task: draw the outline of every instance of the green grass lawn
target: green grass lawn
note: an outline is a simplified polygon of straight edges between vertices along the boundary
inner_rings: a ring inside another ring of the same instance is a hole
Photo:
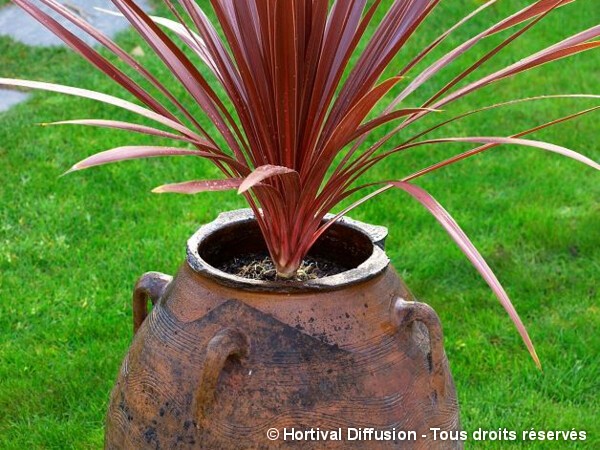
[[[101,448],[109,393],[131,339],[131,289],[138,276],[151,269],[173,274],[185,256],[185,242],[198,226],[213,219],[220,211],[245,206],[235,193],[208,194],[191,197],[150,194],[151,188],[164,183],[219,175],[208,163],[193,164],[178,158],[123,163],[58,178],[72,164],[96,151],[133,143],[151,143],[152,139],[103,130],[65,127],[39,127],[34,124],[64,119],[101,117],[127,121],[133,117],[114,108],[55,94],[37,93],[27,102],[0,116],[0,449]],[[444,325],[446,349],[458,391],[463,429],[471,432],[480,428],[487,430],[585,430],[588,437],[585,442],[467,442],[467,448],[600,448],[598,410],[600,327],[599,283],[600,259],[600,190],[597,173],[579,163],[535,149],[502,147],[419,180],[455,216],[503,282],[532,337],[545,370],[537,371],[511,322],[486,285],[432,217],[407,196],[398,192],[388,193],[352,213],[355,218],[389,226],[388,255],[417,297],[435,307]],[[529,73],[489,88],[445,111],[450,114],[507,99],[550,93],[599,93],[600,54],[591,52]],[[32,49],[0,37],[0,75],[58,82],[123,96],[122,92],[65,49]],[[446,132],[457,135],[506,135],[596,104],[590,101],[559,100],[539,102],[475,116]],[[591,26],[600,15],[600,3],[595,0],[582,0],[556,13],[498,57],[496,67]],[[600,159],[597,113],[534,135],[584,153],[596,161]],[[463,148],[450,145],[444,148],[419,150],[385,162],[369,178],[398,178]],[[412,42],[412,49],[427,42],[477,3],[447,0],[423,27],[423,34]],[[459,31],[454,38],[464,38],[526,2],[506,0]],[[127,32],[118,40],[127,51],[138,44]],[[415,106],[434,90],[430,85],[414,97]],[[464,64],[474,59],[467,55]]]

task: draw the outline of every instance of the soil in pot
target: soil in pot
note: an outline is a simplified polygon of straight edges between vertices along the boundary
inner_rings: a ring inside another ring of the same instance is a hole
[[[277,277],[275,266],[269,256],[266,252],[259,252],[243,255],[232,259],[223,263],[217,267],[220,270],[243,278],[266,281],[287,281],[294,282],[318,279],[344,272],[348,268],[319,256],[310,256],[305,257],[295,277],[289,280],[283,280]]]

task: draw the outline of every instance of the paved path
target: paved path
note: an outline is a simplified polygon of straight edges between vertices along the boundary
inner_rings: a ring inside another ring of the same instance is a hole
[[[25,101],[29,96],[29,94],[22,92],[8,89],[4,89],[0,88],[0,113],[6,111],[12,106],[21,102]]]
[[[9,37],[19,42],[32,46],[57,46],[64,45],[62,41],[17,6],[13,4],[0,8],[0,35]],[[117,8],[108,0],[57,0],[65,5],[108,36],[113,37],[119,32],[127,28],[128,22],[124,19],[94,10],[95,6],[115,11]],[[4,111],[13,105],[26,99],[29,94],[0,88],[0,112]],[[96,41],[45,6],[41,7],[58,20],[70,30],[89,44],[95,45]],[[147,11],[151,8],[148,0],[136,0],[137,4]],[[0,67],[0,76],[3,75]]]
[[[54,46],[63,45],[62,41],[17,6],[10,5],[0,9],[0,35],[8,36],[17,41],[32,46]],[[117,33],[127,28],[128,22],[124,19],[113,16],[93,9],[97,7],[117,11],[116,7],[108,0],[59,0],[59,2],[66,6],[73,12],[79,15],[96,28],[108,35],[113,37]],[[95,40],[93,39],[46,6],[41,6],[41,8],[55,18],[68,29],[80,37],[89,44],[95,44]],[[147,0],[137,0],[136,3],[144,9],[149,11],[149,4]],[[34,1],[40,4],[42,2]]]

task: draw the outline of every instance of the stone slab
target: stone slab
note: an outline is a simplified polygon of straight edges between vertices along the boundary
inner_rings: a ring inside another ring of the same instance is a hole
[[[32,46],[56,46],[65,45],[61,40],[16,5],[9,5],[0,9],[0,35],[8,36],[17,41]],[[110,0],[57,0],[104,33],[112,37],[129,26],[126,19],[117,17],[95,10],[96,7],[117,11],[117,9]],[[97,42],[71,23],[36,0],[33,2],[41,5],[42,9],[55,18],[68,29],[84,40],[88,44],[93,45]],[[150,10],[149,0],[136,0],[137,4],[146,11]]]
[[[11,107],[26,100],[30,94],[18,91],[7,89],[0,89],[0,113],[6,111]]]

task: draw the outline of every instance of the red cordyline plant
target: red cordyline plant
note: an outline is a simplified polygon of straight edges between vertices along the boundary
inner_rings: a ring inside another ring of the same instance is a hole
[[[526,330],[497,278],[456,222],[431,195],[411,182],[422,175],[503,144],[519,144],[558,153],[600,170],[599,164],[567,148],[523,138],[531,132],[595,111],[599,105],[506,137],[491,136],[427,138],[429,133],[472,114],[510,104],[547,98],[541,97],[512,100],[442,120],[424,130],[412,131],[423,117],[443,117],[439,109],[483,87],[538,66],[600,46],[600,25],[589,28],[504,68],[469,82],[465,79],[554,10],[574,0],[539,0],[474,36],[419,71],[415,68],[457,28],[497,1],[491,0],[473,11],[415,55],[402,55],[403,66],[389,79],[382,74],[431,11],[437,6],[440,0],[209,0],[220,27],[219,33],[198,3],[192,0],[164,1],[175,20],[150,16],[131,0],[111,0],[187,92],[185,99],[176,97],[159,79],[113,41],[55,0],[38,0],[90,35],[146,82],[143,86],[29,0],[13,0],[82,56],[132,94],[144,106],[93,91],[40,82],[0,78],[0,84],[42,89],[96,100],[128,110],[170,129],[161,129],[122,121],[91,119],[58,122],[120,129],[170,139],[188,146],[126,146],[104,151],[77,163],[71,171],[123,160],[172,155],[194,156],[211,160],[224,175],[224,179],[188,181],[156,187],[155,192],[194,193],[238,189],[253,210],[280,278],[292,278],[310,248],[335,220],[370,198],[393,187],[409,193],[438,220],[485,279],[511,317],[538,366],[539,361]],[[476,147],[397,180],[359,185],[359,177],[385,158],[424,145],[454,142],[473,143]],[[404,106],[412,93],[482,40],[501,31],[506,37],[421,105]],[[333,220],[324,221],[324,216],[349,196],[379,183],[380,187],[339,212]],[[366,138],[383,124],[394,124],[394,129],[367,146]],[[209,82],[198,67],[206,67],[214,79]],[[385,108],[376,114],[373,108],[386,98]],[[385,8],[385,15],[375,23],[376,11]],[[204,114],[193,114],[190,105],[198,105]],[[551,96],[599,98],[593,95]],[[164,31],[177,36],[178,45]],[[394,87],[397,93],[390,99],[387,95]]]

